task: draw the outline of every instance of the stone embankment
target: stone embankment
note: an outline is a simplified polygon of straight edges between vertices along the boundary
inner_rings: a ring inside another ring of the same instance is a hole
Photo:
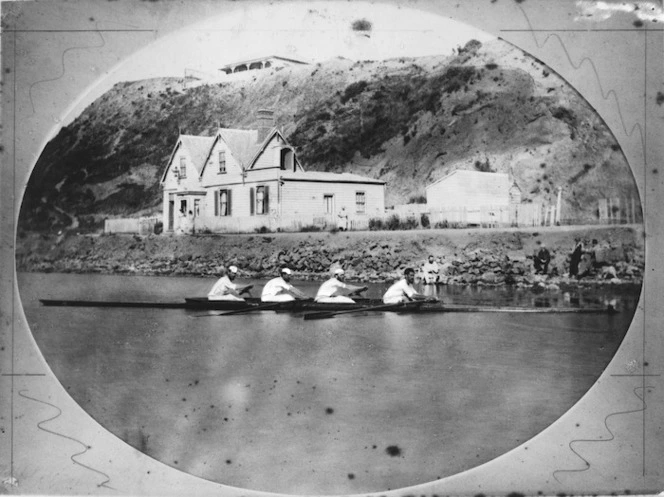
[[[133,274],[142,275],[217,275],[221,266],[237,265],[243,278],[267,278],[276,275],[281,267],[287,266],[294,270],[296,279],[322,279],[328,276],[332,267],[339,266],[345,268],[349,281],[382,282],[398,278],[406,267],[419,268],[430,253],[435,256],[443,268],[442,280],[450,284],[491,285],[512,284],[522,286],[542,285],[552,287],[573,282],[565,276],[569,270],[569,256],[576,237],[597,241],[596,261],[602,267],[593,269],[590,254],[586,255],[580,266],[580,273],[588,272],[581,283],[641,283],[644,265],[644,244],[642,228],[636,226],[611,226],[607,227],[566,227],[537,229],[481,230],[434,230],[387,232],[286,233],[244,235],[145,236],[123,235],[93,236],[74,235],[54,237],[35,234],[18,240],[16,254],[18,271]],[[532,253],[544,242],[553,256],[547,278],[533,273]]]

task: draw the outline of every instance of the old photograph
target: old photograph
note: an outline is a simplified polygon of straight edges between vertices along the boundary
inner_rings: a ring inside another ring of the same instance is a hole
[[[244,2],[109,1],[2,2],[3,107],[2,420],[2,494],[243,495],[542,495],[655,493],[661,489],[662,415],[660,293],[659,167],[662,157],[662,5],[656,2],[523,1]]]

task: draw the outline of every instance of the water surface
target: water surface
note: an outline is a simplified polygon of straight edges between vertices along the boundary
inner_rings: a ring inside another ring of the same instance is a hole
[[[168,465],[210,480],[239,487],[285,493],[343,494],[386,490],[430,481],[474,467],[518,446],[551,424],[587,391],[614,355],[631,321],[638,297],[611,290],[536,294],[526,291],[442,287],[436,292],[445,302],[464,304],[544,305],[592,305],[616,298],[623,308],[619,315],[481,313],[340,315],[333,319],[304,321],[302,315],[270,312],[221,317],[215,312],[156,309],[42,307],[38,298],[175,301],[206,294],[215,279],[20,273],[19,290],[31,331],[52,370],[73,398],[98,422],[131,445]],[[299,286],[313,295],[317,284],[303,282]],[[368,296],[379,297],[385,286],[371,287]]]

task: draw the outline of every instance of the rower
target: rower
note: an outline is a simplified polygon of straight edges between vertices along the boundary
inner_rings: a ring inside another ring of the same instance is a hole
[[[236,266],[230,266],[226,272],[222,267],[222,271],[223,276],[218,280],[208,294],[208,300],[213,301],[246,301],[240,294],[247,293],[250,295],[249,291],[254,286],[250,284],[241,286],[233,282],[237,275],[238,269]]]
[[[368,289],[368,287],[351,285],[344,282],[345,278],[344,269],[338,268],[334,270],[334,276],[321,285],[315,298],[315,302],[328,303],[355,303],[355,301],[348,296],[350,295],[356,295]]]
[[[298,289],[289,283],[291,278],[292,272],[289,268],[283,268],[281,271],[280,276],[267,282],[263,289],[261,297],[261,301],[266,302],[285,302],[302,299],[311,300],[308,296]]]
[[[412,301],[427,301],[432,302],[438,300],[435,298],[431,298],[416,291],[413,286],[415,278],[415,270],[412,268],[407,268],[404,272],[404,277],[389,287],[383,297],[383,302],[386,304],[394,304]]]

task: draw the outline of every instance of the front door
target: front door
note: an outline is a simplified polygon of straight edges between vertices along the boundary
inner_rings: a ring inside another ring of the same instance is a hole
[[[174,207],[175,203],[174,200],[169,200],[168,205],[168,229],[169,231],[173,231],[174,227]]]

